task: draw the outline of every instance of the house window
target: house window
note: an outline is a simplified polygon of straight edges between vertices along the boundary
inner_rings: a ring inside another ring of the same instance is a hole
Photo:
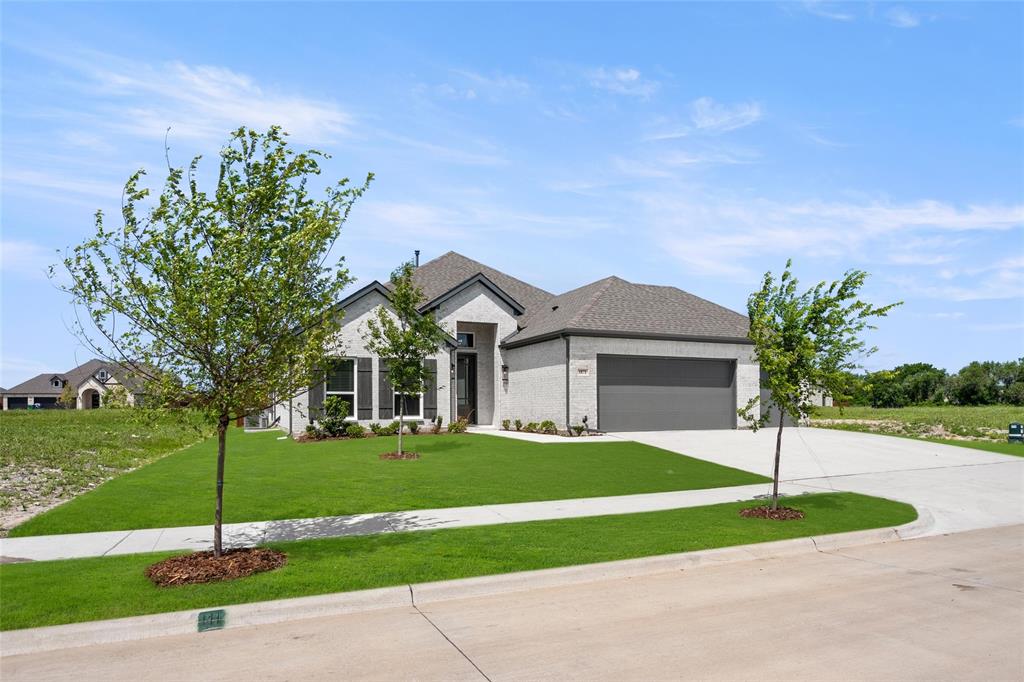
[[[404,403],[404,417],[411,418],[417,419],[422,417],[421,410],[422,394],[405,394],[397,392],[394,395],[394,416],[397,418],[401,412]]]
[[[109,373],[105,370],[101,370],[97,373],[97,377],[100,381],[105,382],[109,377]]]
[[[349,419],[356,419],[356,398],[357,394],[356,387],[356,374],[355,359],[337,359],[328,371],[326,379],[325,397],[337,396],[349,404]]]
[[[62,387],[62,383],[60,379],[54,379],[51,381],[51,385],[56,388],[60,388]]]
[[[457,333],[457,345],[461,348],[475,348],[475,333],[464,332],[462,333]]]

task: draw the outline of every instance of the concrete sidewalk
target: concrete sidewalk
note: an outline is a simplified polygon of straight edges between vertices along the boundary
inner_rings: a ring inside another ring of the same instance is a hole
[[[250,546],[267,542],[299,540],[486,525],[643,512],[692,507],[745,500],[770,493],[770,483],[672,492],[410,511],[230,524],[223,527],[226,546]],[[32,560],[39,561],[179,550],[203,550],[212,548],[212,525],[10,538],[0,539],[0,561]],[[813,491],[808,487],[787,484],[780,487],[781,494],[798,495]]]

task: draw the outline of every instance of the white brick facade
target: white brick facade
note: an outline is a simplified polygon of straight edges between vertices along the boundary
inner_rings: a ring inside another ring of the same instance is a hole
[[[565,340],[560,338],[517,348],[505,349],[503,355],[509,368],[509,382],[500,395],[503,404],[501,409],[502,419],[520,419],[523,423],[538,422],[549,419],[561,426],[565,419],[566,374],[565,369]]]

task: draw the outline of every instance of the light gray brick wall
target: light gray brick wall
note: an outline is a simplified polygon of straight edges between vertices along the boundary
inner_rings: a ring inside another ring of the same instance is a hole
[[[518,418],[525,423],[551,419],[562,428],[565,420],[565,343],[563,339],[554,339],[548,341],[503,351],[503,356],[509,368],[509,381],[502,394],[502,419],[507,418],[513,421]]]
[[[382,421],[379,417],[379,380],[380,360],[368,351],[363,337],[366,331],[366,322],[376,315],[378,307],[387,305],[386,299],[377,292],[370,292],[350,305],[344,312],[342,327],[329,346],[331,354],[338,357],[372,357],[372,387],[373,419],[360,421],[364,426],[374,421]],[[309,423],[308,392],[303,392],[293,398],[290,403],[286,400],[276,405],[276,414],[281,417],[280,427],[296,435],[302,434]],[[445,423],[450,422],[450,366],[451,360],[447,346],[434,356],[437,363],[438,379],[438,414],[444,417]]]
[[[437,310],[439,322],[454,335],[459,331],[471,331],[478,333],[475,351],[478,357],[477,372],[477,423],[482,424],[499,424],[504,412],[503,400],[506,393],[501,378],[501,367],[505,360],[497,347],[501,340],[517,330],[516,318],[510,308],[482,284],[477,283],[444,302]],[[450,392],[447,399],[452,400],[453,396]]]
[[[737,408],[744,406],[748,400],[759,395],[759,369],[752,357],[752,346],[741,344],[683,341],[586,337],[572,336],[570,348],[570,422],[574,424],[581,423],[583,415],[588,416],[591,427],[597,426],[597,354],[605,354],[697,358],[733,359],[737,360],[736,375],[736,398]],[[737,415],[737,426],[744,425]]]

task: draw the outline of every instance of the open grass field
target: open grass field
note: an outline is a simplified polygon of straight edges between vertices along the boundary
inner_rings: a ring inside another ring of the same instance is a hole
[[[1019,453],[1005,441],[1009,422],[1024,422],[1024,407],[1003,405],[969,407],[945,405],[895,408],[845,407],[840,414],[839,408],[816,408],[811,422],[812,426],[881,433],[922,438],[993,451],[1024,455],[1024,446]],[[1002,445],[993,450],[988,444]]]
[[[12,410],[0,415],[0,528],[32,511],[72,497],[126,471],[158,459],[168,453],[204,439],[213,430],[198,414],[190,412],[156,413],[133,410],[100,409],[96,410]]]
[[[144,568],[175,553],[133,555],[0,566],[4,597],[0,605],[0,628],[6,630],[216,606],[623,559],[905,524],[916,518],[916,511],[910,505],[849,493],[827,493],[788,498],[786,504],[806,511],[805,519],[785,522],[743,518],[737,512],[749,502],[645,513],[293,542],[269,545],[287,553],[289,562],[281,569],[230,582],[157,588],[144,576]]]
[[[406,436],[406,448],[421,454],[419,461],[382,461],[377,455],[396,449],[396,437],[299,443],[281,438],[280,432],[247,433],[232,428],[229,435],[225,482],[225,523],[314,517],[348,514],[632,494],[721,487],[765,482],[767,478],[633,442],[540,444],[481,434],[454,434]],[[216,442],[212,438],[115,479],[15,528],[10,535],[17,536],[212,524],[215,489]]]

